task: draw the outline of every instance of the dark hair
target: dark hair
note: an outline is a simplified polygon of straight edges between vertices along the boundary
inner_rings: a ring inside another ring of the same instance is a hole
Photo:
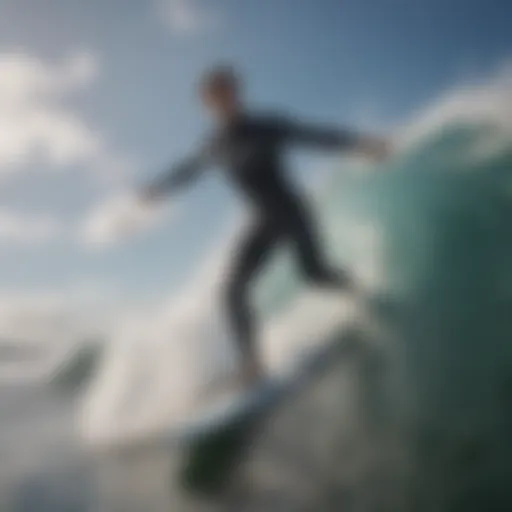
[[[238,90],[241,84],[239,77],[233,66],[222,64],[214,67],[206,71],[203,75],[200,84],[201,93],[224,89],[233,89]]]

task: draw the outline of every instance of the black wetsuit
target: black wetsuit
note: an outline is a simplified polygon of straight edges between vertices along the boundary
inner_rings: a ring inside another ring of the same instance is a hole
[[[254,351],[254,323],[248,301],[248,285],[264,263],[272,248],[281,242],[288,242],[295,251],[301,271],[308,280],[316,284],[327,286],[343,286],[347,283],[344,274],[331,269],[324,259],[318,243],[317,234],[303,200],[286,179],[282,162],[284,149],[295,144],[331,149],[346,149],[357,143],[357,137],[348,131],[308,126],[277,116],[255,116],[246,114],[220,129],[206,143],[200,151],[159,178],[147,190],[151,196],[159,195],[186,184],[207,166],[220,166],[225,170],[229,179],[248,201],[253,205],[256,212],[255,222],[243,239],[230,269],[226,289],[226,298],[230,320],[236,339],[244,353]]]

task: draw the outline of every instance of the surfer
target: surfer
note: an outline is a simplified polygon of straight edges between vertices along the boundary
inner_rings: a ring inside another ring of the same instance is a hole
[[[315,285],[346,290],[351,288],[351,281],[346,271],[333,268],[326,260],[321,248],[313,219],[301,194],[285,177],[282,159],[285,148],[298,144],[334,150],[352,150],[374,159],[381,159],[387,155],[389,148],[386,140],[376,137],[357,134],[348,130],[306,125],[290,117],[278,114],[256,114],[248,110],[243,100],[242,83],[236,72],[229,66],[218,66],[206,72],[200,83],[200,95],[203,103],[214,117],[216,128],[196,152],[158,177],[143,190],[143,199],[147,201],[156,200],[189,184],[207,168],[214,165],[224,168],[228,178],[254,210],[254,222],[242,240],[234,257],[225,284],[225,302],[231,328],[241,356],[241,373],[243,382],[248,386],[261,378],[264,373],[257,353],[255,320],[248,296],[251,284],[273,249],[282,242],[289,244],[293,249],[301,272],[306,280]]]

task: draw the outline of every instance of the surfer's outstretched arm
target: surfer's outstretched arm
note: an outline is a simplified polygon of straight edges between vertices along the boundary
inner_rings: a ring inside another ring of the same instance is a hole
[[[143,199],[152,201],[162,198],[180,189],[196,180],[203,172],[206,168],[209,161],[207,150],[203,150],[177,163],[167,171],[161,174],[143,188],[141,195]]]
[[[353,151],[360,153],[370,158],[379,160],[384,158],[390,154],[390,143],[384,138],[360,134],[348,129],[342,129],[330,127],[307,124],[294,120],[286,120],[280,124],[281,135],[288,141],[301,144],[314,146],[327,149]]]

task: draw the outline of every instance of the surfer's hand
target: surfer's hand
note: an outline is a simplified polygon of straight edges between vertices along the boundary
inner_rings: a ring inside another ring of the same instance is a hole
[[[390,156],[392,149],[390,141],[387,139],[379,137],[367,137],[369,136],[361,138],[357,145],[357,151],[368,158],[374,161],[378,162],[383,160]]]

